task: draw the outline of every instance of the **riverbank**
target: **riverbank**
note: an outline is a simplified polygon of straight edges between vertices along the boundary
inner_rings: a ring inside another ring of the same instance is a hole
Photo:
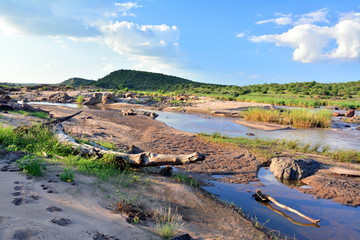
[[[56,176],[60,171],[55,164],[47,171],[45,177],[28,179],[22,174],[9,172],[1,173],[3,193],[2,200],[9,208],[1,210],[2,222],[12,227],[1,229],[3,236],[17,236],[34,237],[41,233],[46,237],[54,235],[54,239],[64,237],[78,236],[83,239],[91,238],[96,239],[97,234],[105,235],[112,239],[123,236],[119,239],[158,239],[156,231],[156,224],[152,221],[144,221],[138,224],[131,224],[126,221],[126,215],[112,215],[112,209],[106,209],[110,205],[115,203],[125,196],[134,201],[139,201],[151,209],[170,207],[177,210],[182,217],[182,223],[179,234],[188,233],[195,239],[267,239],[266,235],[254,227],[235,211],[214,200],[201,190],[192,188],[176,182],[170,178],[139,173],[130,177],[129,181],[124,184],[125,180],[100,181],[93,178],[79,175],[75,181],[76,185],[61,182]],[[197,143],[197,137],[193,134],[182,132],[168,127],[164,124],[144,116],[119,116],[119,112],[86,109],[83,113],[65,124],[66,131],[74,136],[85,139],[113,142],[119,148],[127,149],[134,145],[141,150],[149,150],[159,153],[176,152],[183,153],[192,152],[186,146],[191,146],[201,152],[206,149],[210,151],[205,154],[210,155],[211,144]],[[63,116],[72,114],[78,110],[64,107],[50,106],[40,106],[55,116]],[[14,205],[13,189],[17,186],[14,182],[19,182],[21,186],[20,197],[23,197],[24,204]],[[52,222],[53,217],[59,219],[69,219],[71,223],[66,226],[60,226]],[[51,205],[57,206],[62,209],[61,213],[50,213],[45,209]],[[28,217],[33,211],[38,211],[39,215],[35,219]],[[38,200],[25,203],[32,196],[37,196]],[[212,175],[204,172],[195,175],[206,175],[206,179]],[[96,199],[90,201],[89,196],[96,193]],[[29,229],[31,224],[37,224],[37,228],[33,230]],[[70,230],[64,235],[60,235],[65,229]],[[102,228],[103,222],[111,222]],[[119,226],[116,232],[112,230],[115,226]],[[117,195],[118,191],[122,191],[123,195]],[[20,118],[27,118],[21,114]],[[92,214],[99,215],[92,218]],[[110,220],[106,217],[111,215]]]

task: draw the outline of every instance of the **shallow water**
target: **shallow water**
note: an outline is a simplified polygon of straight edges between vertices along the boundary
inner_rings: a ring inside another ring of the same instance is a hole
[[[255,184],[235,184],[212,181],[213,186],[209,187],[203,187],[209,192],[217,195],[222,199],[234,203],[241,208],[246,213],[256,217],[261,224],[267,222],[265,226],[298,239],[360,239],[360,208],[344,206],[330,200],[316,199],[311,195],[302,193],[279,182],[267,168],[261,168],[258,175],[261,183],[266,186],[260,187]],[[271,203],[270,206],[286,214],[291,220],[275,212],[268,207],[254,200],[252,194],[259,188],[263,193],[271,196],[279,202],[297,210],[306,215],[314,219],[321,219],[318,227],[312,225],[306,220],[290,212],[280,208]],[[310,226],[297,225],[300,223],[309,225]]]
[[[218,132],[231,137],[250,137],[245,134],[250,132],[255,134],[255,138],[279,139],[296,140],[305,143],[328,145],[332,149],[351,149],[360,151],[360,131],[353,128],[308,129],[282,130],[267,131],[254,129],[234,123],[231,119],[222,117],[211,117],[199,115],[188,114],[173,112],[166,112],[154,111],[159,114],[158,120],[162,121],[168,125],[177,129],[189,132],[198,133],[213,133]]]
[[[28,102],[28,104],[37,105],[50,105],[61,106],[75,108],[83,108],[87,109],[88,107],[84,105],[72,103],[59,103],[43,102]]]

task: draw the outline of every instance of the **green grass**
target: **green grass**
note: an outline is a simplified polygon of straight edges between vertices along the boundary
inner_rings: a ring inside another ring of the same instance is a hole
[[[244,147],[264,158],[265,160],[269,160],[274,157],[278,156],[284,152],[288,152],[293,154],[298,153],[313,153],[325,156],[337,161],[346,162],[356,163],[360,163],[360,152],[351,150],[340,150],[330,151],[327,145],[322,146],[321,144],[317,143],[311,145],[309,144],[303,144],[296,140],[284,140],[276,139],[272,140],[264,139],[256,139],[241,137],[231,138],[217,133],[211,135],[207,134],[198,134],[198,136],[206,140],[220,144],[230,145]]]
[[[76,103],[78,104],[82,104],[84,102],[85,98],[83,95],[78,95],[76,99]]]
[[[8,150],[17,151],[24,151],[35,154],[35,155],[42,156],[44,152],[50,155],[55,154],[63,156],[73,153],[73,150],[69,147],[59,143],[49,128],[45,127],[40,124],[35,124],[37,125],[19,127],[15,128],[9,127],[0,127],[0,146]]]
[[[33,176],[41,176],[42,174],[42,170],[45,170],[46,168],[45,161],[41,158],[31,155],[27,155],[22,158],[16,161],[19,165],[20,170]]]
[[[158,210],[154,213],[154,217],[157,223],[157,230],[160,236],[165,239],[170,239],[174,237],[177,233],[180,226],[181,226],[180,221],[183,217],[177,213],[177,210],[173,211],[170,206],[167,208],[162,208]]]
[[[59,176],[62,181],[67,182],[74,182],[74,181],[76,177],[75,171],[73,169],[69,168],[64,168],[63,173],[59,174],[61,175]]]
[[[331,126],[331,119],[332,115],[331,111],[325,109],[317,111],[312,111],[308,109],[294,109],[282,111],[280,110],[269,110],[261,108],[251,108],[247,110],[240,113],[245,120],[263,122],[268,122],[286,125],[289,125],[300,128],[327,128]]]
[[[111,150],[116,150],[116,145],[114,143],[103,141],[96,141],[96,143],[105,148]]]
[[[43,119],[48,119],[49,117],[49,113],[40,111],[38,112],[31,112],[20,110],[16,111],[10,111],[10,112],[23,115],[26,116],[32,116],[37,117]]]
[[[178,173],[176,173],[172,175],[172,178],[176,180],[178,182],[183,183],[190,186],[195,187],[199,187],[201,186],[199,182],[195,179],[190,176],[184,174]]]

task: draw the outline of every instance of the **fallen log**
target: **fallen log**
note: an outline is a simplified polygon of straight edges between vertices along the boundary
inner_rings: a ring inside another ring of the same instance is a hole
[[[317,224],[319,221],[320,223],[320,219],[315,220],[303,214],[298,211],[280,203],[270,196],[266,195],[261,192],[261,190],[257,189],[255,194],[254,195],[256,199],[260,201],[265,202],[271,201],[272,202],[279,207],[287,210],[294,213],[303,218],[313,223],[313,224]]]
[[[74,139],[65,133],[61,122],[54,127],[54,132],[57,139],[62,143],[67,144],[74,149],[78,151],[81,155],[96,156],[101,157],[107,154],[113,154],[117,160],[123,160],[127,161],[130,165],[139,167],[140,166],[149,166],[172,165],[180,165],[198,161],[202,161],[206,158],[204,155],[197,152],[187,155],[172,155],[158,154],[149,152],[145,152],[137,154],[128,154],[105,149],[101,147],[86,145],[88,144],[81,144],[77,143]]]
[[[83,112],[84,111],[80,111],[76,113],[65,117],[60,117],[53,119],[48,122],[45,122],[44,125],[47,126],[55,125],[61,123],[65,121],[67,121]]]

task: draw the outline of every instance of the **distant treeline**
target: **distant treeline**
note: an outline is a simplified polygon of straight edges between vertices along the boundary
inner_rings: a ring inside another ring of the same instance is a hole
[[[95,86],[100,88],[113,89],[123,89],[147,91],[164,91],[183,93],[208,94],[218,94],[231,96],[235,98],[241,95],[252,94],[261,94],[265,95],[274,94],[289,94],[309,96],[317,95],[325,97],[337,97],[350,98],[353,96],[360,96],[360,80],[355,82],[337,83],[319,83],[315,81],[309,82],[302,82],[282,84],[275,83],[254,85],[242,86],[229,85],[211,84],[197,82],[178,77],[163,74],[132,70],[119,70],[113,72],[102,78],[96,81],[79,78],[73,78],[65,81],[61,83],[63,84],[77,87],[86,85]]]

